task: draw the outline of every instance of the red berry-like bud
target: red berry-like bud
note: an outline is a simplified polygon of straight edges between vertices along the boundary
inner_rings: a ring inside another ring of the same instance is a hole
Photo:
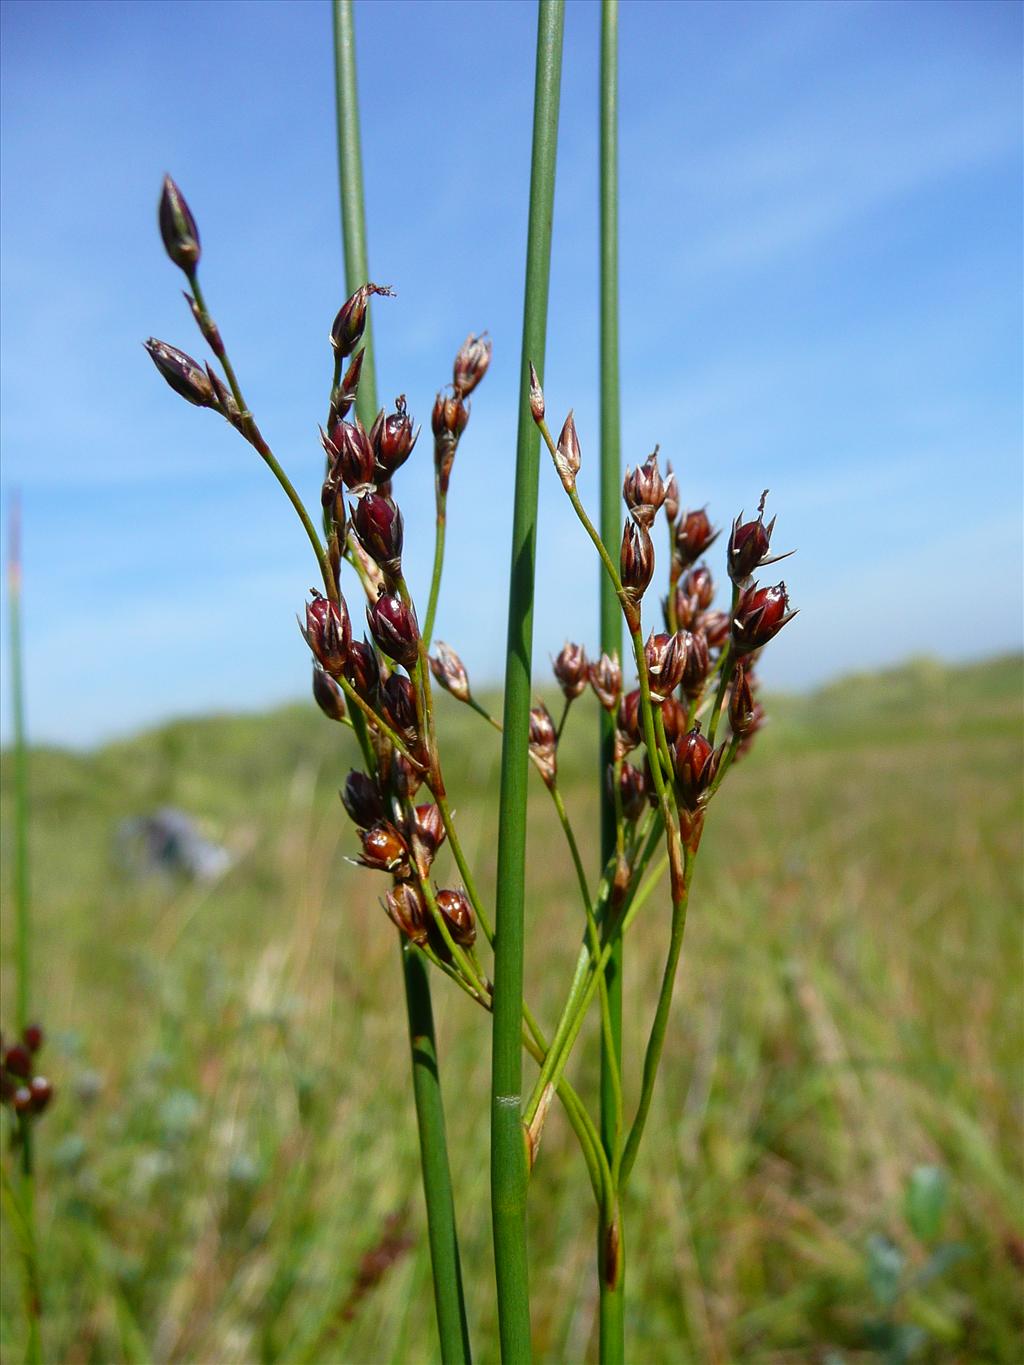
[[[661,717],[667,740],[670,746],[676,742],[686,731],[687,723],[687,709],[676,697],[668,697],[662,705]]]
[[[385,900],[386,913],[403,934],[416,944],[424,944],[428,939],[428,913],[420,891],[408,881],[396,885],[389,892]]]
[[[45,1040],[44,1030],[39,1023],[30,1023],[24,1028],[22,1037],[26,1047],[34,1054],[40,1050]]]
[[[409,841],[419,875],[426,880],[437,852],[444,841],[446,836],[442,815],[437,805],[428,803],[416,806],[413,811],[408,830]]]
[[[648,796],[644,774],[632,764],[624,763],[621,768],[620,781],[620,798],[623,815],[628,822],[635,822],[643,812]],[[610,775],[615,771],[611,768]]]
[[[664,487],[665,489],[664,506],[666,517],[670,524],[675,524],[679,514],[679,497],[677,480],[671,464],[668,463]]]
[[[584,649],[581,645],[567,642],[554,660],[553,667],[554,674],[567,701],[572,701],[579,697],[586,688],[588,680],[588,664]]]
[[[690,636],[681,632],[672,635],[652,632],[647,641],[644,652],[652,701],[658,705],[672,694],[680,684],[686,666]]]
[[[188,354],[160,340],[149,338],[143,345],[162,377],[173,390],[192,404],[202,407],[218,408],[219,403],[218,396],[210,376],[200,363]]]
[[[765,526],[763,516],[768,493],[766,489],[760,499],[757,519],[745,523],[741,522],[742,512],[734,521],[730,536],[727,558],[729,575],[737,586],[745,586],[758,568],[785,558],[793,552],[780,555],[770,555],[770,542],[775,523],[775,517]]]
[[[618,705],[622,687],[622,673],[617,657],[602,653],[598,661],[590,663],[588,673],[590,685],[602,706],[608,711],[615,711]]]
[[[737,653],[749,653],[766,645],[797,613],[789,610],[788,594],[784,582],[772,587],[760,588],[754,582],[742,592],[732,623],[732,643]]]
[[[53,1088],[49,1080],[42,1076],[34,1076],[31,1081],[29,1087],[31,1098],[31,1109],[33,1113],[38,1114],[42,1113],[50,1103],[53,1096]]]
[[[411,608],[406,606],[398,595],[385,592],[372,604],[367,606],[367,620],[375,642],[386,656],[410,670],[415,666],[418,656],[419,630],[415,615]]]
[[[462,397],[467,397],[472,393],[484,377],[490,364],[492,353],[492,344],[485,333],[479,336],[469,335],[456,355],[453,370],[453,388]]]
[[[381,691],[381,703],[385,718],[411,751],[418,747],[420,738],[419,734],[415,688],[410,679],[398,673],[392,673],[383,684]]]
[[[709,649],[714,650],[719,650],[729,638],[731,627],[731,618],[728,612],[721,611],[701,613],[699,624],[699,629],[706,639]]]
[[[461,702],[469,702],[471,695],[467,672],[460,658],[454,650],[443,642],[437,641],[435,645],[435,654],[429,658],[430,669],[439,685]]]
[[[406,877],[410,874],[408,846],[399,831],[389,822],[382,822],[361,832],[362,855],[357,862],[370,869],[388,872],[398,877]]]
[[[530,710],[529,749],[532,758],[546,784],[550,787],[554,785],[557,774],[557,731],[553,720],[544,703],[539,703]]]
[[[357,827],[363,829],[368,829],[384,821],[386,816],[386,809],[376,783],[366,774],[358,770],[350,770],[340,794],[342,802],[347,813]]]
[[[158,217],[160,232],[167,253],[172,262],[184,271],[189,274],[200,260],[200,239],[194,218],[179,188],[169,175],[165,175],[159,204]]]
[[[368,303],[371,295],[393,296],[393,291],[390,287],[367,283],[359,288],[345,302],[337,314],[331,329],[330,340],[332,348],[337,356],[346,357],[352,353],[362,336],[365,329]]]
[[[359,419],[352,421],[340,421],[332,428],[329,441],[322,438],[325,451],[331,461],[331,476],[336,480],[340,479],[350,491],[360,494],[373,487],[375,472],[375,457],[369,438]]]
[[[710,571],[706,565],[699,565],[689,570],[682,582],[682,586],[686,595],[695,599],[699,610],[706,610],[710,605],[714,596],[714,581]]]
[[[704,634],[699,631],[695,633],[686,633],[685,664],[681,681],[686,696],[692,700],[698,696],[703,689],[709,669],[710,663],[708,645]]]
[[[676,528],[674,551],[677,562],[684,569],[695,563],[715,541],[720,533],[718,529],[712,527],[705,508],[687,512]]]
[[[401,753],[396,751],[391,754],[390,765],[391,784],[396,794],[403,799],[413,799],[424,781],[424,769],[414,764]]]
[[[543,392],[535,366],[531,360],[529,368],[530,372],[530,383],[529,398],[532,418],[538,423],[544,420],[545,414],[545,401]]]
[[[741,662],[736,668],[731,689],[729,703],[729,721],[733,734],[739,737],[745,736],[753,730],[755,723],[755,703],[746,667]]]
[[[22,1078],[27,1078],[31,1075],[32,1063],[32,1056],[29,1048],[21,1044],[14,1044],[7,1049],[4,1055],[3,1064],[6,1071],[12,1075]]]
[[[31,1089],[27,1086],[23,1085],[16,1088],[14,1092],[12,1101],[14,1109],[19,1113],[26,1113],[31,1109],[32,1103],[32,1094]]]
[[[401,395],[395,400],[396,411],[386,416],[383,409],[379,412],[369,434],[377,466],[376,475],[378,483],[391,478],[406,461],[414,448],[419,434],[407,412],[405,395]]]
[[[676,784],[681,804],[689,811],[694,812],[702,805],[720,764],[721,750],[716,751],[701,733],[699,723],[676,743],[673,753]]]
[[[314,656],[327,673],[337,676],[342,672],[348,659],[351,642],[351,626],[347,608],[343,598],[337,604],[313,591],[313,601],[306,605],[306,625],[302,632]]]
[[[620,555],[620,574],[623,590],[633,609],[628,624],[634,629],[639,620],[638,605],[653,576],[655,565],[654,548],[647,528],[629,519],[625,523]]]
[[[444,918],[452,938],[456,944],[465,947],[471,947],[475,941],[476,935],[475,917],[470,902],[463,891],[455,889],[441,889],[436,895],[437,906]]]
[[[314,698],[319,708],[327,718],[339,722],[344,721],[346,714],[345,701],[341,690],[336,683],[318,664],[314,664],[312,688]]]
[[[558,439],[554,461],[559,477],[567,492],[573,491],[581,464],[581,449],[575,424],[573,411],[569,411]]]
[[[365,638],[361,641],[351,641],[346,669],[348,680],[360,697],[372,707],[376,705],[381,679],[379,659],[374,648]]]
[[[638,688],[622,697],[618,712],[617,723],[617,739],[622,755],[635,748],[642,742],[642,735],[640,714],[641,702],[641,693]]]
[[[391,499],[369,491],[361,497],[351,510],[352,527],[365,551],[391,576],[395,577],[400,574],[404,527],[401,511]]]
[[[659,509],[665,501],[665,486],[658,466],[657,447],[642,465],[633,470],[627,468],[623,485],[623,498],[633,518],[639,525],[648,528],[652,525]]]

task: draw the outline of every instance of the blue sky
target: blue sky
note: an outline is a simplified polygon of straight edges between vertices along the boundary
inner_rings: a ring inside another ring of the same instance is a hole
[[[621,12],[622,297],[624,452],[633,463],[658,442],[679,473],[684,504],[709,505],[722,525],[769,486],[780,546],[801,552],[784,569],[800,616],[767,653],[765,681],[792,688],[926,651],[952,660],[1019,646],[1021,625],[1021,8],[1015,4],[626,4]],[[309,667],[293,618],[315,576],[302,531],[260,462],[224,423],[179,401],[158,380],[139,343],[151,334],[202,353],[155,229],[155,203],[165,169],[181,183],[203,232],[203,284],[263,429],[306,497],[316,502],[321,462],[316,435],[331,371],[325,333],[344,294],[336,194],[330,15],[327,3],[30,3],[7,0],[2,9],[3,504],[17,486],[24,500],[26,651],[30,729],[35,737],[85,744],[173,714],[263,705],[304,693]],[[403,392],[423,419],[465,333],[489,327],[496,351],[453,473],[446,586],[437,626],[480,681],[499,677],[504,638],[536,15],[531,3],[374,3],[356,7],[372,274],[399,292],[374,308],[381,396]],[[567,16],[546,393],[553,414],[575,406],[584,455],[583,496],[594,507],[597,439],[597,5],[573,0]],[[595,641],[597,569],[549,465],[542,466],[537,670],[568,636]],[[412,585],[425,583],[432,549],[432,475],[427,441],[399,477]]]

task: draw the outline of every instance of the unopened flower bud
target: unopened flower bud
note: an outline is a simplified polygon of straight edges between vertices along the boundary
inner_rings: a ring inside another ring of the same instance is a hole
[[[32,1068],[32,1056],[29,1048],[21,1044],[14,1044],[6,1050],[3,1060],[4,1069],[11,1075],[26,1079],[30,1076]]]
[[[529,368],[530,372],[530,383],[529,398],[532,417],[536,423],[543,422],[545,415],[545,401],[543,392],[535,366],[531,360]]]
[[[409,840],[418,872],[421,877],[426,879],[437,852],[447,836],[439,807],[431,803],[415,806],[409,825]]]
[[[669,746],[673,744],[685,733],[687,725],[687,707],[674,696],[666,699],[662,705],[661,714],[662,723]]]
[[[30,1023],[24,1028],[22,1036],[25,1046],[34,1054],[40,1050],[45,1040],[44,1030],[39,1023]]]
[[[642,741],[641,719],[640,715],[641,701],[641,693],[639,688],[624,695],[619,706],[616,725],[616,733],[622,755],[636,748]]]
[[[671,524],[675,523],[679,514],[679,497],[677,481],[671,463],[668,463],[664,486],[665,495],[663,504],[667,520]]]
[[[729,638],[731,626],[731,619],[729,613],[724,611],[710,611],[700,614],[700,631],[706,639],[709,649],[714,650],[719,650]]]
[[[789,610],[788,594],[784,582],[772,587],[759,588],[755,582],[742,591],[732,623],[732,643],[737,653],[749,653],[767,644],[797,613]]]
[[[333,323],[330,336],[331,346],[337,356],[346,357],[352,353],[362,336],[365,329],[368,301],[372,295],[393,296],[393,290],[389,287],[368,283],[355,291],[342,306]]]
[[[200,260],[200,239],[194,218],[179,188],[169,175],[165,175],[159,204],[158,219],[161,236],[168,255],[172,262],[187,273],[191,273]]]
[[[388,872],[398,877],[407,877],[410,872],[407,843],[392,823],[384,821],[360,832],[362,853],[358,863],[370,869]]]
[[[410,882],[400,882],[389,891],[385,900],[385,909],[392,921],[406,937],[416,944],[424,944],[428,939],[428,914],[420,891]]]
[[[344,808],[355,825],[362,829],[368,829],[384,821],[386,816],[386,809],[376,783],[364,772],[354,769],[349,772],[340,794]]]
[[[632,630],[639,622],[638,605],[653,576],[655,565],[654,549],[648,530],[631,519],[626,520],[620,554],[620,574],[623,590],[633,609],[628,623]]]
[[[581,466],[581,449],[575,424],[573,410],[569,411],[558,439],[554,461],[560,479],[567,492],[572,492],[575,488],[577,476]]]
[[[673,758],[677,791],[682,805],[691,812],[696,811],[706,800],[708,790],[718,770],[722,750],[715,750],[702,734],[698,723],[675,744]]]
[[[475,389],[484,377],[490,364],[492,353],[492,344],[485,333],[479,336],[469,335],[456,355],[453,371],[453,386],[456,392],[463,397],[469,396]]]
[[[32,1093],[30,1088],[26,1084],[18,1087],[14,1090],[12,1102],[15,1110],[19,1113],[26,1113],[31,1109],[32,1103]]]
[[[686,594],[696,600],[699,610],[706,610],[710,605],[714,596],[714,581],[711,573],[707,566],[702,564],[690,569],[683,580],[683,589]]]
[[[336,479],[340,479],[350,491],[360,494],[373,486],[376,462],[369,438],[360,421],[356,418],[353,422],[340,421],[335,424],[328,440],[321,431],[321,438],[325,451],[331,463],[331,474]]]
[[[579,697],[586,688],[588,680],[588,663],[583,646],[567,642],[554,660],[553,667],[554,674],[567,701],[572,701]]]
[[[589,665],[588,675],[590,684],[601,705],[608,711],[615,711],[618,705],[622,687],[622,673],[617,657],[602,653],[599,659]]]
[[[367,606],[367,620],[375,642],[385,655],[399,664],[409,669],[414,667],[418,658],[419,630],[414,611],[405,605],[397,594],[383,592],[373,604]]]
[[[149,338],[143,345],[163,378],[174,391],[196,406],[216,408],[218,404],[216,392],[209,376],[200,363],[188,354],[160,340]]]
[[[416,690],[410,679],[398,673],[392,673],[383,684],[381,691],[381,704],[385,719],[411,751],[417,748],[420,740],[416,702]]]
[[[652,525],[657,513],[665,499],[665,486],[657,463],[658,447],[644,462],[634,470],[627,468],[623,485],[623,498],[633,518],[639,525],[648,528]]]
[[[332,392],[330,418],[328,425],[328,430],[346,416],[356,401],[365,354],[365,347],[354,354],[337,388]]]
[[[648,798],[647,785],[642,771],[629,763],[624,763],[621,768],[620,781],[620,798],[623,815],[628,822],[635,822],[642,814]]]
[[[375,649],[364,637],[362,641],[351,641],[346,670],[346,677],[360,697],[372,707],[376,705],[381,680],[380,665]]]
[[[463,947],[471,947],[475,941],[476,935],[475,917],[469,899],[463,891],[455,889],[442,889],[436,893],[436,904],[444,919],[454,942]]]
[[[529,727],[529,749],[532,758],[546,784],[550,787],[554,785],[557,774],[557,731],[553,720],[546,706],[541,702],[530,710]]]
[[[700,631],[685,634],[686,643],[685,662],[681,683],[686,696],[692,700],[699,696],[705,684],[710,664],[708,644],[705,635]]]
[[[337,604],[313,591],[313,601],[306,605],[306,624],[302,633],[314,656],[327,673],[337,676],[342,672],[348,658],[351,644],[351,625],[346,605],[343,598]]]
[[[652,632],[646,643],[644,651],[652,702],[659,704],[674,693],[682,679],[687,660],[690,636],[682,631],[671,635]]]
[[[422,785],[424,777],[424,768],[413,763],[401,752],[393,751],[391,755],[390,764],[391,783],[396,795],[403,799],[413,799]]]
[[[676,629],[692,630],[696,628],[700,610],[699,604],[695,598],[688,595],[683,586],[677,586],[674,590],[672,601],[674,606]],[[669,609],[669,599],[665,599],[663,606],[666,625],[671,629],[672,625]]]
[[[414,448],[419,433],[407,411],[405,396],[401,395],[395,400],[396,410],[387,416],[381,408],[368,436],[375,455],[377,483],[389,480],[406,461]]]
[[[341,687],[315,662],[313,669],[312,691],[316,703],[325,716],[334,721],[341,722],[346,718],[346,707]]]
[[[47,1108],[53,1096],[53,1088],[49,1080],[45,1076],[37,1075],[32,1078],[29,1085],[31,1100],[30,1109],[35,1114],[40,1114]]]
[[[460,658],[454,650],[442,641],[435,641],[435,653],[429,659],[430,668],[439,685],[461,702],[469,702],[471,695],[467,672]]]
[[[363,548],[386,573],[394,577],[400,573],[403,542],[403,518],[400,510],[392,499],[368,492],[362,495],[352,509],[352,526]]]
[[[735,736],[742,737],[746,735],[752,730],[755,720],[755,703],[748,676],[748,670],[741,662],[735,670],[730,694],[728,711],[730,727]]]
[[[742,513],[734,520],[730,536],[727,555],[729,575],[737,586],[745,586],[754,573],[761,567],[788,557],[792,552],[779,555],[770,555],[770,542],[776,518],[764,525],[763,517],[768,491],[765,490],[760,500],[757,519],[745,523],[741,521]]]
[[[718,537],[720,530],[712,526],[705,509],[689,510],[677,525],[674,543],[674,556],[680,567],[684,569],[693,565]]]
[[[438,393],[432,413],[431,422],[434,439],[434,457],[437,485],[442,495],[447,493],[458,442],[469,420],[469,411],[458,394],[448,398]]]

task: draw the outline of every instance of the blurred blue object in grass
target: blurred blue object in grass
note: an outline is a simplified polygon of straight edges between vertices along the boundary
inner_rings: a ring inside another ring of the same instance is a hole
[[[162,807],[150,815],[128,818],[118,825],[115,838],[115,852],[118,863],[126,871],[141,878],[159,875],[180,876],[203,882],[215,882],[228,871],[234,860],[227,849],[203,837],[190,817],[182,811],[173,807]]]

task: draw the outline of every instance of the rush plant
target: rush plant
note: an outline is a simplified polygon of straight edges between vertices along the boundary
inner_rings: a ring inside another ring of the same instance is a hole
[[[755,674],[761,652],[793,616],[784,583],[764,587],[755,577],[776,558],[763,494],[755,516],[737,515],[726,539],[727,609],[716,608],[716,584],[704,557],[721,535],[704,508],[686,509],[672,466],[662,468],[658,448],[622,476],[619,451],[616,135],[616,4],[603,3],[601,106],[601,530],[591,520],[576,488],[584,447],[571,410],[553,437],[542,385],[562,46],[563,0],[540,0],[504,704],[500,722],[475,696],[456,650],[432,637],[443,568],[448,487],[492,351],[487,337],[470,335],[455,357],[449,384],[437,394],[424,441],[403,396],[378,409],[369,343],[370,299],[392,291],[368,281],[351,9],[346,2],[334,7],[341,187],[349,294],[331,326],[326,424],[319,431],[326,467],[317,513],[306,508],[255,421],[201,289],[199,229],[180,190],[168,176],[160,199],[159,226],[168,256],[187,276],[189,308],[216,366],[152,338],[145,345],[162,376],[179,396],[224,418],[268,465],[298,516],[315,557],[321,583],[305,605],[301,629],[313,659],[313,697],[328,719],[352,729],[362,761],[342,780],[341,801],[354,827],[353,852],[381,877],[379,933],[392,921],[400,947],[441,1351],[445,1362],[470,1358],[430,991],[433,980],[461,990],[492,1020],[491,1135],[492,1211],[501,1353],[508,1365],[521,1365],[531,1357],[526,1203],[545,1124],[556,1099],[578,1140],[596,1208],[602,1361],[624,1358],[625,1200],[641,1147],[662,1054],[704,825],[727,776],[749,748],[763,720]],[[542,445],[580,524],[581,565],[594,563],[603,585],[598,649],[568,642],[553,664],[563,703],[557,718],[533,698],[532,637],[537,494]],[[523,970],[527,784],[531,764],[560,827],[579,890],[579,906],[566,909],[566,932],[580,937],[578,958],[557,1019],[542,1022],[531,1008]],[[503,734],[496,904],[482,898],[449,803],[435,687],[442,688]],[[600,711],[601,830],[578,834],[559,785],[559,746],[571,709],[589,692]],[[436,549],[431,581],[418,606],[403,563],[402,465],[431,449],[434,468]],[[642,1057],[622,1057],[622,951],[635,931],[666,938],[661,984],[650,1008],[650,1034]],[[568,1075],[574,1047],[593,1008],[603,1044],[598,1102],[577,1092]],[[665,545],[660,621],[645,614],[658,568],[654,534]],[[447,842],[458,878],[437,880],[436,855]],[[523,1053],[535,1068],[524,1085]],[[658,909],[667,870],[665,914]]]

